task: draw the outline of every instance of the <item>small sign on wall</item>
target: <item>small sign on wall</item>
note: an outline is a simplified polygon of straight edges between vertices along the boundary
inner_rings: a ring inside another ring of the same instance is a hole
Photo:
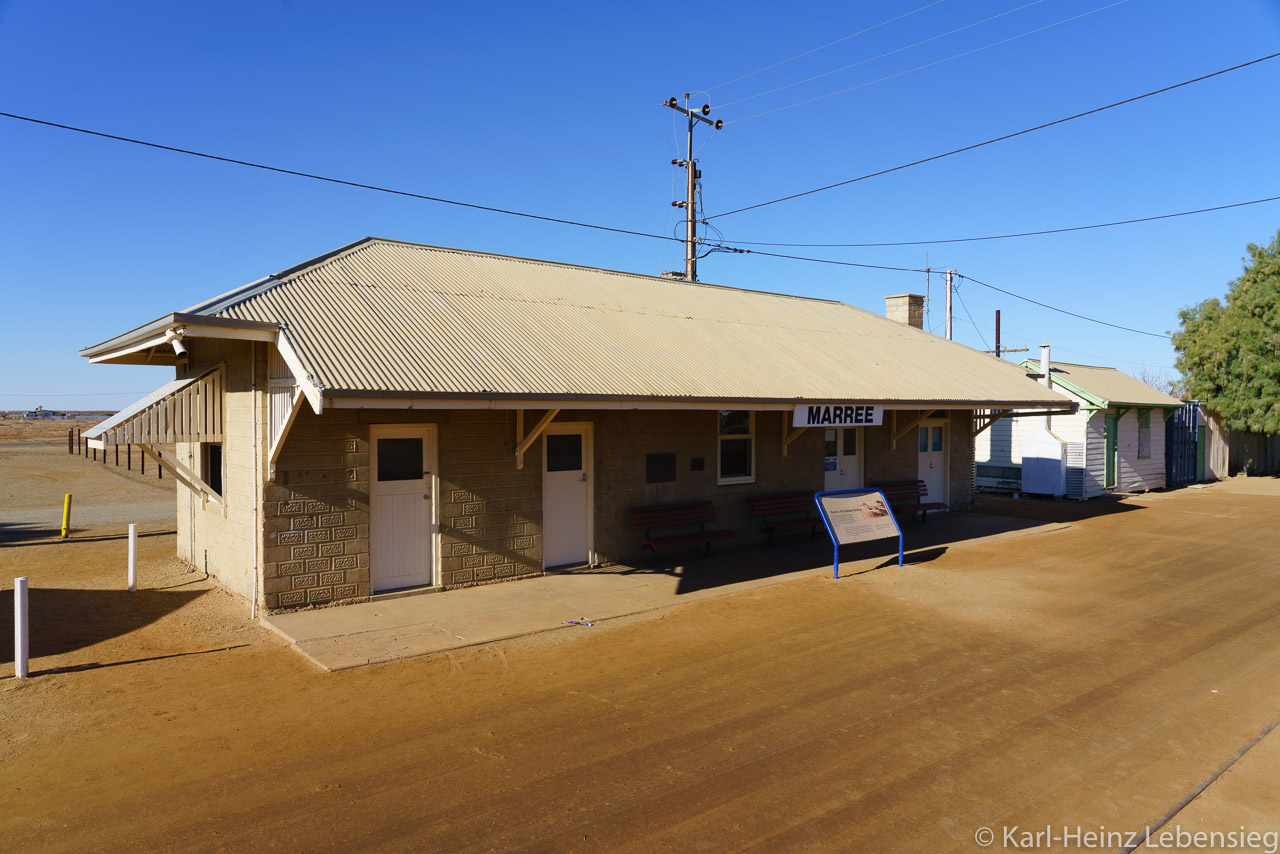
[[[877,405],[857,404],[844,405],[840,404],[818,405],[798,404],[794,408],[793,427],[870,426],[880,426],[883,422],[883,408]]]

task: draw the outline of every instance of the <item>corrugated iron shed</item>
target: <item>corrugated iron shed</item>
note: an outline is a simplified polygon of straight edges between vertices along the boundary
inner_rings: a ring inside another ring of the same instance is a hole
[[[1060,379],[1112,405],[1124,405],[1150,407],[1181,407],[1182,402],[1114,368],[1057,362],[1052,362],[1050,370],[1052,379]]]
[[[598,400],[837,401],[1062,406],[1062,397],[1025,377],[1025,370],[967,347],[843,303],[371,238],[366,239],[190,309],[185,314],[280,324],[311,380],[327,396],[530,398]]]

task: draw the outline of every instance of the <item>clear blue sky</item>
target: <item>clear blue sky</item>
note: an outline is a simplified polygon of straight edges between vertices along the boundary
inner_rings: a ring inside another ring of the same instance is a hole
[[[941,0],[892,0],[804,5],[746,2],[712,4],[267,2],[174,3],[0,0],[0,111],[310,172],[482,204],[665,234],[678,214],[670,205],[683,136],[664,98],[703,89],[726,129],[698,132],[707,213],[712,214],[883,169],[1153,90],[1280,50],[1280,0],[1128,0],[1056,26],[1114,0]],[[367,235],[648,273],[681,266],[680,246],[443,206],[186,157],[0,118],[0,285],[4,291],[0,408],[119,408],[169,379],[168,369],[88,365],[76,350]],[[1279,59],[1094,116],[865,182],[713,221],[729,241],[854,243],[927,240],[1045,229],[1154,215],[1280,195]],[[1268,242],[1280,226],[1280,202],[1191,217],[1073,234],[925,247],[777,250],[865,263],[945,268],[1087,315],[1156,332],[1176,329],[1178,309],[1224,292],[1250,242]],[[1051,341],[1059,358],[1131,369],[1173,366],[1169,342],[1086,323],[965,283],[959,292],[979,330],[957,302],[956,338],[986,350],[995,309],[1002,309],[1006,346]],[[833,298],[883,313],[883,295],[924,289],[924,276],[737,255],[715,254],[699,263],[702,281]],[[727,86],[722,83],[917,9],[906,17]],[[855,67],[732,106],[717,106],[855,63]],[[1021,6],[1018,11],[874,61],[862,62]],[[865,83],[852,91],[756,118],[748,116]],[[929,321],[942,330],[939,298]]]

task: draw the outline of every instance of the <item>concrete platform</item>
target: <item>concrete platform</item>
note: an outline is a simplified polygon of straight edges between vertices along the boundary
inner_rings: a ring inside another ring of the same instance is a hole
[[[658,562],[657,567],[619,566],[558,572],[527,580],[450,591],[380,597],[366,603],[264,616],[261,621],[291,642],[299,652],[325,670],[333,671],[424,655],[551,630],[591,631],[587,624],[809,577],[832,575],[832,549],[823,531],[814,543],[797,536],[772,548],[744,548],[680,562]],[[907,521],[903,528],[907,564],[927,562],[963,544],[1065,529],[1067,524],[976,513],[962,513],[933,517],[926,525]],[[873,570],[896,571],[896,543],[883,542],[845,547],[841,553],[841,579]]]

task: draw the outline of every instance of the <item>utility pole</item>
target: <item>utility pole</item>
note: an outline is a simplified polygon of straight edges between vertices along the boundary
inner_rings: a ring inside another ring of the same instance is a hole
[[[945,323],[945,333],[944,337],[948,340],[953,340],[952,325],[952,306],[953,280],[954,270],[948,269],[946,273]]]
[[[993,353],[997,359],[1002,358],[1002,354],[1006,353],[1021,352],[1028,352],[1028,347],[1014,348],[1002,348],[1001,337],[1001,310],[995,310],[995,351],[988,350],[983,352],[989,353]]]
[[[704,104],[700,110],[693,110],[689,108],[690,93],[684,93],[685,107],[679,106],[677,98],[673,96],[666,101],[665,105],[685,115],[688,121],[687,132],[687,158],[683,160],[671,160],[672,164],[686,169],[686,197],[684,201],[673,201],[672,206],[686,208],[685,259],[685,280],[691,282],[697,281],[696,271],[697,261],[696,242],[696,182],[702,176],[693,157],[693,132],[696,120],[711,126],[716,130],[722,129],[724,124],[722,120],[713,121],[708,118],[711,108],[709,104]]]
[[[930,327],[929,321],[930,306],[931,269],[929,263],[929,253],[926,251],[926,264],[925,268],[926,280],[926,290],[924,306],[925,322],[924,326],[927,331]]]

